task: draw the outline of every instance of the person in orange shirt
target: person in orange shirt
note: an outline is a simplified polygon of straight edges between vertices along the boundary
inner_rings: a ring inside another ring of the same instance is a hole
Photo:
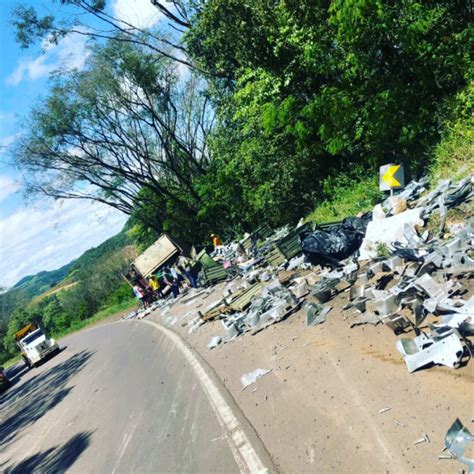
[[[215,234],[211,234],[211,240],[214,247],[215,248],[222,245],[222,242],[219,236]]]

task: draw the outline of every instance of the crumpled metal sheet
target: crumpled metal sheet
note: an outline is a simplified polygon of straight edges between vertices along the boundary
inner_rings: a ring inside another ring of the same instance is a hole
[[[380,316],[387,316],[395,313],[399,311],[400,307],[398,297],[394,294],[389,291],[383,290],[372,290],[372,295],[373,299],[366,302],[367,311],[378,314]]]
[[[436,189],[418,201],[417,206],[426,206],[422,217],[427,217],[432,214],[435,209],[439,208],[440,203],[449,208],[469,200],[473,195],[473,187],[470,176],[453,185],[449,180],[442,181]]]
[[[359,325],[370,324],[376,325],[380,323],[381,323],[381,319],[376,314],[372,313],[366,313],[359,316],[354,320],[352,322],[350,328],[354,327]]]
[[[470,443],[474,441],[474,437],[468,429],[461,422],[458,417],[447,431],[445,438],[445,446],[454,458],[468,467],[470,473],[474,473],[474,459],[465,458],[464,454]]]
[[[461,314],[457,313],[444,315],[439,317],[439,323],[434,325],[436,327],[448,327],[455,328],[464,336],[474,336],[474,308],[471,314]]]
[[[326,319],[326,315],[331,311],[332,307],[330,306],[324,306],[317,304],[307,304],[306,316],[307,326],[313,326],[324,323]]]
[[[437,331],[430,334],[422,334],[412,339],[404,338],[399,339],[396,345],[398,350],[403,356],[408,369],[410,373],[418,369],[431,364],[445,365],[451,368],[458,368],[464,352],[464,347],[460,335],[455,329],[449,328],[441,328]]]
[[[214,336],[208,344],[207,347],[212,350],[213,349],[219,345],[222,341],[222,340],[221,336]]]

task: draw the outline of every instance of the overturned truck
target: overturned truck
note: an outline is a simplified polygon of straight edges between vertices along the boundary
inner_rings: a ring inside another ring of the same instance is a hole
[[[166,266],[172,265],[180,256],[190,257],[190,248],[186,245],[170,235],[165,233],[132,262],[130,269],[126,276],[127,279],[131,284],[140,283],[147,287],[147,279],[151,276],[159,271]]]

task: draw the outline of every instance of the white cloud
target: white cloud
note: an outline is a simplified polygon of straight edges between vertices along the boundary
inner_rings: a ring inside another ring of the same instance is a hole
[[[21,187],[19,182],[7,175],[0,175],[0,203],[5,200],[8,196],[20,190]]]
[[[24,80],[35,80],[46,76],[55,70],[62,68],[68,70],[83,68],[89,55],[86,45],[87,37],[78,33],[70,33],[64,37],[56,44],[52,43],[47,40],[43,41],[43,54],[34,59],[30,58],[22,59],[19,63],[14,71],[7,77],[6,82],[9,85],[17,85]]]
[[[1,263],[0,286],[11,286],[24,276],[38,273],[39,271],[56,269],[78,257],[86,250],[99,244],[111,236],[119,232],[126,221],[126,216],[120,212],[100,203],[95,203],[83,200],[67,200],[63,201],[54,201],[48,208],[22,208],[0,221],[0,259]]]
[[[115,1],[112,7],[113,12],[113,16],[119,19],[139,28],[150,28],[154,26],[159,22],[163,15],[157,8],[153,6],[150,0],[115,0]]]

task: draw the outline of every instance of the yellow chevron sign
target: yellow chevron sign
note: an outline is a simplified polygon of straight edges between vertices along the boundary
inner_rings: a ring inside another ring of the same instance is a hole
[[[398,189],[404,187],[404,171],[402,165],[388,164],[390,165],[385,165],[380,168],[380,191],[387,191],[393,189]]]

